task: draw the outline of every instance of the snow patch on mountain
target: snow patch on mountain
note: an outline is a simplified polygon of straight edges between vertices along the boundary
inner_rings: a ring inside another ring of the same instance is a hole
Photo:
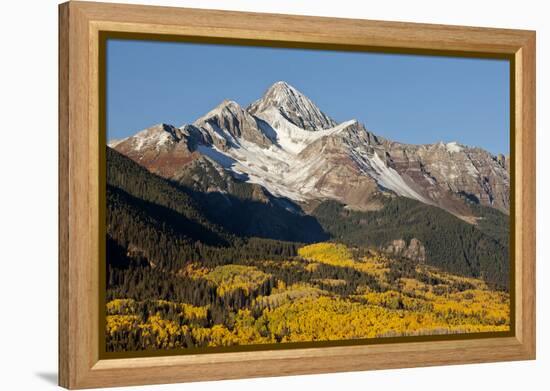
[[[462,151],[463,149],[463,147],[459,144],[456,142],[450,142],[445,145],[448,152],[453,153],[457,153]]]
[[[347,121],[328,129],[324,129],[313,132],[302,129],[286,119],[277,108],[271,108],[258,114],[257,117],[270,124],[275,133],[275,137],[278,144],[284,150],[295,155],[299,153],[310,144],[323,137],[330,136],[339,132],[358,121],[354,120]]]
[[[124,139],[112,139],[107,142],[107,144],[110,148],[114,148],[121,143],[127,140],[127,138],[122,138]]]
[[[312,173],[316,172],[324,162],[321,154],[307,160],[300,159],[296,150],[287,151],[280,145],[273,145],[268,148],[263,148],[249,141],[240,139],[238,144],[233,148],[223,151],[213,146],[198,146],[197,150],[228,170],[240,177],[245,178],[247,182],[261,185],[274,195],[287,198],[301,202],[310,199],[328,195],[317,191],[314,187],[316,179]]]
[[[156,142],[155,146],[157,150],[168,142],[173,140],[171,135],[167,132],[161,132],[156,138]]]
[[[146,148],[154,147],[157,151],[164,145],[168,143],[179,141],[175,134],[176,128],[170,125],[162,124],[158,124],[142,130],[132,136],[122,139],[109,142],[108,146],[114,148],[124,142],[131,142],[135,151],[140,151]]]
[[[377,152],[370,154],[360,148],[350,148],[349,153],[356,164],[363,174],[374,178],[379,186],[385,189],[392,191],[398,195],[418,200],[427,203],[432,203],[410,187],[399,173],[394,169],[388,166],[379,156]]]
[[[306,131],[297,127],[272,111],[273,116],[264,116],[265,120],[270,122],[277,135],[277,145],[273,145],[268,148],[262,148],[251,142],[240,139],[237,146],[224,152],[214,147],[199,146],[198,150],[226,168],[241,176],[246,176],[247,182],[261,185],[277,196],[287,197],[296,201],[304,201],[313,198],[334,196],[332,194],[318,190],[315,186],[318,179],[312,173],[322,172],[323,166],[326,162],[322,153],[316,154],[305,160],[298,156],[301,151],[313,142],[321,138],[337,134],[356,122],[355,120],[345,122],[333,128],[315,132]],[[409,186],[396,170],[386,165],[376,153],[371,158],[365,153],[360,153],[357,149],[351,148],[349,152],[352,158],[363,173],[374,178],[381,187],[392,191],[399,195],[419,200],[428,203],[429,201]]]
[[[321,138],[334,136],[344,131],[353,125],[358,124],[356,120],[347,121],[327,129],[309,131],[299,127],[287,119],[277,107],[270,107],[257,114],[259,128],[275,142],[267,148],[239,137],[235,137],[228,131],[219,127],[208,119],[226,114],[225,110],[230,109],[239,110],[241,106],[231,101],[225,101],[195,122],[195,126],[201,126],[215,137],[230,141],[233,147],[222,150],[214,146],[199,145],[197,150],[237,176],[245,178],[247,182],[261,185],[276,196],[285,197],[300,202],[314,198],[333,197],[334,195],[327,190],[317,189],[318,174],[324,172],[327,163],[322,152],[306,158],[298,155],[307,147]],[[347,138],[349,155],[363,174],[374,178],[381,187],[392,191],[400,195],[426,202],[428,201],[409,186],[397,171],[387,166],[376,154],[370,159],[363,145],[355,145]]]
[[[197,151],[206,156],[212,160],[217,163],[225,169],[231,169],[237,162],[229,156],[224,153],[214,146],[198,145],[197,147]]]
[[[378,155],[376,152],[370,161],[375,172],[374,176],[379,184],[384,187],[393,191],[399,195],[418,200],[425,203],[431,203],[424,197],[415,191],[408,185],[397,171],[392,168],[387,166]]]

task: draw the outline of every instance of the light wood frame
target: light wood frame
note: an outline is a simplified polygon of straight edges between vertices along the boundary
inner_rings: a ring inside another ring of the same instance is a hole
[[[535,32],[531,31],[282,15],[82,2],[70,2],[59,5],[59,328],[59,384],[68,388],[83,388],[318,373],[530,359],[535,357]],[[515,134],[514,146],[515,204],[511,211],[515,220],[515,288],[514,295],[515,335],[511,337],[317,348],[102,360],[98,352],[99,331],[99,233],[100,148],[105,148],[98,141],[99,121],[98,38],[100,31],[134,32],[212,38],[250,39],[309,45],[345,45],[382,51],[394,48],[415,53],[444,51],[462,53],[507,54],[513,61],[513,97],[515,110],[511,113]]]

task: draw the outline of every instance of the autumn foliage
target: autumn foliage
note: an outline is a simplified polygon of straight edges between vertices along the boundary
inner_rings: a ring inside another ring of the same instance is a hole
[[[262,260],[208,267],[190,264],[186,269],[174,274],[174,278],[189,279],[210,288],[209,299],[202,305],[161,300],[138,300],[126,298],[113,299],[106,304],[106,331],[108,351],[129,350],[187,348],[312,341],[320,341],[424,335],[500,331],[508,331],[510,326],[509,297],[507,292],[491,290],[482,280],[445,273],[430,266],[390,258],[374,251],[350,248],[341,244],[324,242],[301,247],[297,256],[283,261]],[[221,316],[217,313],[221,302],[226,310]]]

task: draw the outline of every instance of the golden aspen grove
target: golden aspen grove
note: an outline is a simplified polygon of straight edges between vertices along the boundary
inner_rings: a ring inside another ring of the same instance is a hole
[[[486,283],[479,279],[464,277],[443,272],[423,264],[409,264],[407,269],[402,268],[403,260],[395,260],[373,250],[352,249],[342,244],[324,242],[300,247],[297,256],[281,261],[261,260],[242,265],[232,264],[209,268],[202,267],[197,262],[176,273],[174,278],[190,279],[210,287],[217,297],[233,304],[220,323],[214,320],[212,305],[196,306],[183,302],[156,300],[115,299],[108,302],[106,332],[112,350],[133,348],[154,349],[226,346],[288,342],[323,341],[402,336],[501,331],[509,330],[509,293],[489,289]],[[300,270],[304,281],[287,283],[282,272],[278,279],[273,272],[274,266],[284,270]],[[314,278],[321,268],[327,265],[337,278]],[[348,278],[359,277],[364,283],[356,284]]]

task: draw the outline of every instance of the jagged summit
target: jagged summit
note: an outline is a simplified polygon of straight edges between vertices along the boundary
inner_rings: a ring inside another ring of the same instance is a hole
[[[460,152],[464,150],[464,146],[455,141],[453,141],[446,144],[445,145],[446,148],[448,152],[453,153],[455,153]]]
[[[215,108],[202,117],[195,121],[194,125],[205,130],[215,142],[213,143],[221,149],[232,147],[239,145],[239,139],[243,139],[265,147],[271,144],[272,140],[263,132],[258,123],[258,120],[250,114],[236,102],[231,100],[226,99]]]
[[[170,133],[174,133],[175,132],[177,128],[176,129],[173,125],[166,123],[158,123],[140,131],[136,134],[136,136],[143,135],[166,132]]]
[[[310,99],[294,87],[283,81],[278,81],[271,86],[266,92],[263,97],[251,104],[248,108],[249,114],[256,115],[274,109],[278,109],[284,117],[295,125],[305,130],[314,131],[331,128],[338,124],[327,115],[320,110]]]
[[[113,147],[121,145],[131,145],[132,149],[139,150],[150,148],[159,148],[168,143],[177,143],[181,138],[181,131],[172,125],[164,123],[160,123],[139,131],[139,132],[134,135],[120,140],[113,140],[108,143],[109,146]]]
[[[246,111],[236,102],[228,99],[224,99],[224,100],[217,105],[217,106],[195,121],[195,124],[202,123],[211,118],[217,116],[223,115],[227,115],[228,113],[239,114]]]

